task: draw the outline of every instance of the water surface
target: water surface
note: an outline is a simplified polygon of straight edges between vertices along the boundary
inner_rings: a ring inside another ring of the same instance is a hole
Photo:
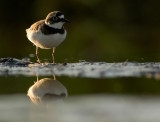
[[[80,121],[82,120],[88,122],[93,121],[107,122],[105,121],[114,122],[126,122],[130,121],[139,122],[143,122],[160,121],[159,117],[160,109],[160,98],[159,96],[160,92],[159,88],[160,86],[160,82],[154,79],[138,78],[112,78],[104,79],[69,77],[64,76],[60,77],[59,77],[53,75],[49,76],[34,76],[30,77],[20,76],[0,76],[0,84],[0,121],[16,122],[21,121],[29,121],[33,122],[48,121],[68,122],[75,121]]]

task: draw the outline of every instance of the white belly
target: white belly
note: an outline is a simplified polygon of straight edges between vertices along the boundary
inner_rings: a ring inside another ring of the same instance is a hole
[[[27,36],[30,41],[35,45],[38,47],[45,49],[55,48],[56,47],[63,42],[66,37],[67,31],[66,33],[66,29],[64,33],[65,34],[58,34],[60,33],[55,34],[45,35],[40,32],[41,31],[35,32],[27,30]]]

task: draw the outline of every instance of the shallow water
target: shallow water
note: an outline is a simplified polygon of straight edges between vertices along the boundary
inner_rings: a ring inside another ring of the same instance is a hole
[[[27,99],[26,95],[9,95],[5,96],[1,96],[0,107],[1,108],[0,121],[17,122],[23,121],[24,122],[30,121],[33,122],[44,122],[44,121],[48,122],[52,121],[63,122],[68,122],[75,121],[79,122],[83,120],[83,121],[88,122],[98,122],[96,121],[104,122],[108,121],[109,122],[144,122],[156,122],[160,121],[159,115],[160,111],[160,98],[150,97],[127,96],[119,95],[93,95],[77,97],[71,97],[66,100],[59,102],[61,101],[55,101],[45,106],[35,106]]]
[[[20,76],[6,76],[0,77],[0,114],[0,121],[15,122],[29,122],[39,122],[44,121],[48,122],[52,121],[61,122],[83,121],[88,122],[128,122],[153,122],[160,121],[159,114],[160,116],[160,92],[159,88],[160,86],[160,82],[154,79],[138,78],[114,78],[102,79],[84,78],[58,77],[53,75],[51,76],[34,76],[30,77]]]

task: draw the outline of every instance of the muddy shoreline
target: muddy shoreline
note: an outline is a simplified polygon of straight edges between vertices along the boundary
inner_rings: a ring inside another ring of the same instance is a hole
[[[87,62],[67,63],[61,63],[51,64],[53,63],[40,64],[27,61],[14,58],[1,58],[0,61],[0,74],[1,76],[5,75],[16,75],[33,76],[37,75],[44,76],[49,76],[54,74],[58,76],[80,77],[93,78],[107,78],[126,77],[145,77],[149,78],[153,77],[157,79],[160,79],[160,63],[158,62],[146,62],[142,63],[134,62],[121,62],[117,63],[97,62]]]

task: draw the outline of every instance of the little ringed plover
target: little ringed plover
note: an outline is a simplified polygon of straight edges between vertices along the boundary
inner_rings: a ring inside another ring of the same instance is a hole
[[[27,37],[36,47],[36,54],[38,63],[41,63],[39,58],[38,55],[38,48],[47,49],[53,49],[52,57],[53,59],[53,64],[54,62],[54,56],[55,48],[59,45],[65,40],[67,33],[68,32],[64,29],[63,24],[67,22],[71,22],[69,20],[65,19],[63,14],[59,11],[52,11],[54,12],[50,12],[47,16],[46,19],[38,21],[31,25],[30,28],[26,29]]]

